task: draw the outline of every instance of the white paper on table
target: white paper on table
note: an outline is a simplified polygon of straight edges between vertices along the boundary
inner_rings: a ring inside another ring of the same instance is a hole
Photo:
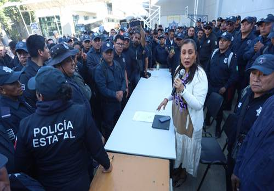
[[[133,118],[134,121],[139,121],[152,123],[154,119],[155,113],[151,112],[136,111]]]

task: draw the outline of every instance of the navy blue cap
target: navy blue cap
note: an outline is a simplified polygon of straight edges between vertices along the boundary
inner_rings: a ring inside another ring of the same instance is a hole
[[[254,61],[254,62],[250,68],[248,69],[249,71],[252,70],[258,70],[262,72],[263,74],[268,75],[272,74],[274,71],[274,55],[270,54],[265,54],[260,56]]]
[[[178,33],[176,36],[176,39],[182,39],[180,40],[184,39],[184,35],[182,33]]]
[[[73,38],[69,37],[66,39],[67,44],[69,41],[73,41]]]
[[[199,18],[195,21],[197,22],[201,22],[201,18]]]
[[[218,38],[220,39],[224,39],[230,41],[232,40],[232,34],[228,32],[226,32],[222,33],[222,35]]]
[[[79,51],[78,49],[70,48],[67,44],[63,42],[63,43],[58,44],[54,46],[50,49],[50,53],[51,57],[49,61],[46,64],[46,65],[51,66],[58,64],[59,64],[64,60],[69,57],[72,56],[76,55]]]
[[[110,42],[105,42],[104,44],[103,42],[102,48],[101,48],[103,52],[107,52],[109,50],[113,50],[114,48],[113,44]]]
[[[83,42],[87,41],[91,41],[91,40],[90,36],[86,34],[85,36],[84,34],[83,41]]]
[[[16,53],[18,50],[25,50],[23,51],[28,52],[27,45],[26,47],[26,42],[23,42],[21,41],[17,43],[15,49]]]
[[[67,82],[63,73],[59,70],[51,66],[43,66],[38,70],[37,74],[28,81],[28,88],[31,90],[36,90],[44,96],[45,98],[50,99],[55,99],[59,97],[62,93],[61,88],[63,84],[67,83]]]
[[[265,17],[264,22],[269,23],[270,22],[274,22],[274,16],[272,14],[268,14],[266,18]]]
[[[244,18],[241,22],[242,23],[246,21],[249,23],[253,23],[254,19],[253,17],[248,16]]]
[[[5,156],[1,154],[0,155],[0,168],[4,167],[8,161],[8,158]]]
[[[217,20],[217,21],[221,21],[222,23],[223,19],[222,17],[218,17]]]
[[[256,23],[258,26],[265,22],[265,19],[264,18],[260,18]]]
[[[123,35],[124,39],[130,39],[130,37],[129,33],[124,33]]]
[[[0,85],[10,84],[19,80],[20,76],[22,72],[21,71],[17,72],[15,72],[11,69],[5,66],[0,66]]]
[[[227,18],[226,21],[227,22],[231,22],[235,23],[237,19],[236,18],[235,16],[231,16]]]
[[[274,38],[274,24],[272,24],[271,30],[268,36],[268,38],[271,38],[269,39]]]
[[[239,15],[237,15],[236,18],[236,20],[241,20],[241,16]]]
[[[92,38],[92,40],[94,40],[98,38],[101,39],[101,38],[100,34],[96,33],[93,33]]]
[[[210,27],[211,29],[213,25],[213,23],[211,22],[207,22],[204,24],[204,28]]]

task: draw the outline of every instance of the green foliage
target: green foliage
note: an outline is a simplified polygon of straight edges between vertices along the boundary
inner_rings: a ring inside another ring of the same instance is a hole
[[[2,25],[1,28],[5,30],[10,37],[10,38],[15,40],[19,40],[23,37],[24,37],[26,33],[26,29],[23,23],[23,21],[20,15],[20,13],[17,7],[13,6],[14,7],[7,7],[3,9],[0,9],[0,21]],[[22,10],[26,10],[24,6],[20,6],[20,9],[22,13],[22,15],[27,25],[30,25],[31,21],[33,22],[34,20],[34,13],[32,12],[22,12]],[[7,2],[20,2],[20,0],[0,0],[0,6],[4,5]]]

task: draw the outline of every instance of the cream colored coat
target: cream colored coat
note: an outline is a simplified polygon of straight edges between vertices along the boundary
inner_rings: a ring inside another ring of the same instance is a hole
[[[198,67],[198,69],[195,73],[193,80],[190,83],[186,84],[186,86],[183,92],[181,95],[185,100],[187,103],[189,112],[193,125],[194,131],[198,131],[202,129],[204,120],[204,116],[203,109],[204,104],[208,90],[208,82],[206,74],[204,70],[200,67]]]

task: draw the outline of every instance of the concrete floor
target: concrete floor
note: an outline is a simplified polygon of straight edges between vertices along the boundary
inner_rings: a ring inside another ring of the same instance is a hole
[[[226,189],[225,171],[223,167],[220,165],[214,165],[210,167],[210,168],[205,179],[201,188],[201,191],[225,191]],[[207,165],[201,164],[199,164],[199,168],[198,170],[197,177],[195,178],[190,175],[187,176],[187,178],[186,182],[181,185],[181,187],[177,188],[173,188],[173,191],[196,191],[199,185],[203,175],[206,169]],[[225,144],[227,138],[223,132],[221,138],[217,139],[222,149]],[[207,128],[207,131],[211,133],[214,137],[215,129],[215,121],[211,126]],[[228,111],[224,111],[224,119],[226,119],[229,113],[232,113]],[[227,151],[225,151],[225,156],[227,153]]]

